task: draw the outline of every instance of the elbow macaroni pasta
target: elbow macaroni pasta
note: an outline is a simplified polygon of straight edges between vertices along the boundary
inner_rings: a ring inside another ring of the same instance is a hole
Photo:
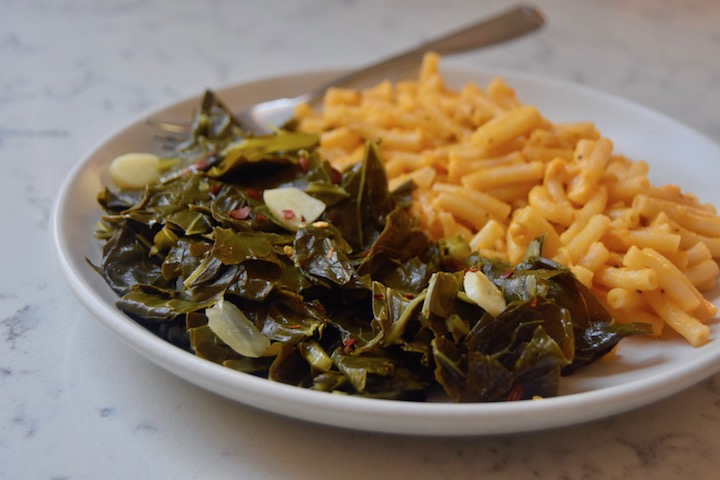
[[[519,103],[512,88],[497,77],[484,90],[472,82],[455,91],[445,85],[439,69],[439,56],[429,52],[424,59],[418,79],[391,84],[388,80],[366,90],[330,88],[319,113],[305,104],[296,110],[299,130],[320,134],[320,152],[342,171],[362,158],[364,141],[379,141],[392,189],[411,179],[417,184],[412,211],[432,239],[461,235],[479,254],[518,262],[532,238],[545,235],[544,255],[564,264],[603,301],[618,322],[639,321],[649,323],[658,337],[667,325],[696,347],[708,342],[710,332],[706,322],[717,314],[717,308],[700,293],[714,288],[720,272],[720,217],[713,206],[701,204],[697,198],[673,185],[654,186],[647,180],[648,163],[633,161],[615,152],[613,143],[588,122],[556,124],[543,117],[535,107]]]

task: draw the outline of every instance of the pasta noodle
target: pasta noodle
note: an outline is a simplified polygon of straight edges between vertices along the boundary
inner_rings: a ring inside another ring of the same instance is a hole
[[[715,288],[720,271],[720,217],[713,206],[704,204],[675,185],[654,186],[648,179],[649,164],[631,160],[617,153],[611,140],[603,136],[591,122],[553,123],[533,106],[520,103],[513,89],[498,77],[485,88],[471,82],[456,90],[446,86],[439,69],[440,57],[432,52],[425,55],[418,78],[393,84],[387,80],[365,90],[332,88],[326,93],[321,112],[302,104],[295,112],[299,130],[320,133],[320,151],[341,171],[361,160],[364,141],[378,142],[392,189],[411,179],[416,185],[412,212],[431,238],[462,236],[479,254],[514,261],[521,259],[530,240],[544,235],[544,255],[564,264],[605,303],[617,322],[640,321],[652,324],[653,335],[663,334],[666,325],[698,347],[709,340],[707,321],[718,313],[716,307],[700,293]]]

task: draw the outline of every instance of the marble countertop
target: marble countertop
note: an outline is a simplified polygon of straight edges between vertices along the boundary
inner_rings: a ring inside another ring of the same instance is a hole
[[[470,438],[425,438],[363,433],[307,424],[245,407],[195,387],[150,363],[121,342],[82,307],[55,266],[48,242],[48,222],[54,198],[67,171],[98,142],[149,110],[213,87],[285,73],[366,63],[506,7],[507,2],[455,0],[434,1],[228,0],[0,0],[0,161],[3,168],[0,297],[0,479],[242,478],[247,479],[324,478],[524,478],[711,478],[720,468],[720,375],[643,409],[591,423],[536,433]],[[646,105],[720,141],[720,3],[713,0],[621,0],[603,1],[537,0],[549,23],[540,33],[487,50],[463,54],[459,59],[470,65],[518,70],[590,86]]]

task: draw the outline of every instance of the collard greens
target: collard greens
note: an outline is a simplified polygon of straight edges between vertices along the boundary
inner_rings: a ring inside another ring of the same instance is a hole
[[[541,256],[542,238],[533,242],[525,259],[518,266],[473,255],[459,238],[431,243],[406,212],[411,184],[390,193],[378,147],[368,143],[364,160],[342,176],[318,156],[316,136],[284,130],[262,137],[249,137],[223,106],[209,93],[195,117],[193,138],[177,150],[178,167],[143,191],[102,191],[97,198],[104,211],[97,235],[104,243],[102,260],[96,269],[120,297],[117,305],[122,311],[164,339],[203,358],[246,373],[311,389],[381,398],[421,400],[441,392],[455,402],[495,401],[557,395],[559,378],[600,358],[625,337],[649,331],[643,324],[615,324],[601,304],[566,268]],[[326,203],[322,218],[291,233],[274,221],[262,199],[262,189],[293,186]],[[463,290],[463,275],[470,270],[481,271],[502,291],[508,307],[495,318],[469,299]],[[213,307],[213,323],[231,309],[243,325],[227,325],[226,333],[248,331],[263,343],[241,344],[254,355],[246,358],[222,341],[208,323],[207,311]]]

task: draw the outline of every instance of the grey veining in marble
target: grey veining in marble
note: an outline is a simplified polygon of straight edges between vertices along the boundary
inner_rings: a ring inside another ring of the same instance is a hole
[[[714,478],[720,467],[720,376],[716,375],[679,394],[645,408],[597,422],[544,432],[480,438],[440,439],[376,435],[305,424],[250,409],[191,386],[140,357],[94,320],[74,297],[53,263],[48,243],[48,221],[59,184],[79,158],[118,129],[152,109],[214,87],[285,73],[366,63],[506,7],[507,2],[454,0],[435,1],[225,0],[0,0],[0,164],[2,168],[0,253],[0,479],[242,478],[247,479],[324,478],[406,478],[511,479],[523,478],[612,479]],[[579,83],[636,101],[690,126],[720,143],[720,2],[713,0],[617,0],[603,1],[537,0],[550,22],[541,33],[484,51],[462,54],[458,60],[487,68],[507,68]]]

